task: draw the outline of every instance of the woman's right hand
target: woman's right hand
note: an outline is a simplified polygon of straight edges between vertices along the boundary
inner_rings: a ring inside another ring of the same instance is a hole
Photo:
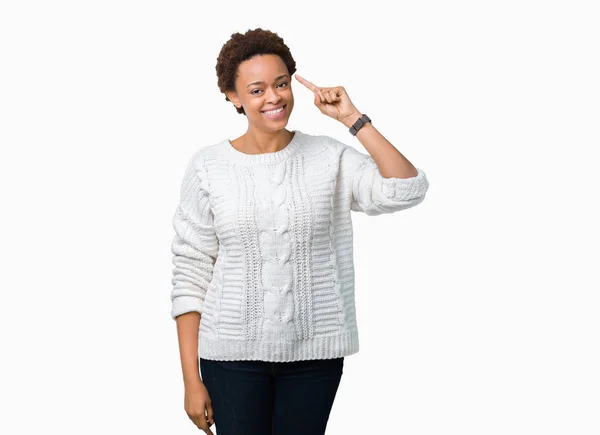
[[[214,423],[214,415],[211,400],[208,392],[203,382],[199,381],[199,382],[185,386],[185,395],[184,404],[185,410],[188,416],[197,427],[210,435],[214,435],[210,428]]]

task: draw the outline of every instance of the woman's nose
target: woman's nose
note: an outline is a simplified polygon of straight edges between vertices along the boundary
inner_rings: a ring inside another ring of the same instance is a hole
[[[279,95],[278,90],[272,89],[270,87],[267,93],[267,100],[272,103],[276,103],[280,101],[281,100],[281,96]]]

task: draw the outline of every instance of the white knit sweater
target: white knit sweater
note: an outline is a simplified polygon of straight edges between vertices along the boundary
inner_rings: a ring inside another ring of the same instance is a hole
[[[199,357],[212,360],[257,360],[277,362],[335,358],[355,354],[359,349],[354,290],[353,237],[351,210],[375,215],[407,209],[422,202],[429,186],[425,173],[421,170],[412,178],[383,178],[371,156],[325,135],[311,135],[295,130],[291,142],[281,151],[262,154],[246,154],[235,149],[228,139],[200,149],[191,157],[182,182],[180,201],[173,219],[175,234],[172,244],[173,270],[171,297],[171,318],[192,311],[201,313],[198,347]]]

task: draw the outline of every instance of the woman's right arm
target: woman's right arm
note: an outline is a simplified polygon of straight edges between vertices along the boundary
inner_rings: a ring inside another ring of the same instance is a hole
[[[199,372],[198,357],[198,335],[200,320],[200,314],[194,311],[180,315],[176,319],[180,358],[184,384],[186,388],[193,387],[202,382]]]
[[[197,312],[199,316],[203,312],[205,299],[212,276],[219,248],[219,242],[214,225],[214,217],[211,209],[209,195],[207,190],[208,184],[202,154],[197,153],[189,160],[181,186],[180,200],[175,212],[172,222],[175,233],[171,246],[173,256],[172,261],[175,267],[172,271],[171,310],[171,317],[175,320],[178,316],[191,312]]]
[[[215,232],[213,215],[211,211],[207,189],[206,176],[201,155],[195,154],[188,164],[181,187],[180,201],[173,218],[175,233],[171,246],[174,267],[173,271],[171,297],[171,317],[176,321],[182,372],[185,390],[185,411],[196,426],[211,435],[210,425],[214,423],[213,411],[209,394],[200,377],[198,345],[200,321],[209,284],[212,278],[219,247],[218,237]]]
[[[201,315],[193,311],[180,315],[176,318],[179,346],[185,393],[184,402],[184,408],[188,416],[199,429],[203,430],[210,435],[214,435],[210,429],[214,422],[214,413],[211,400],[207,390],[199,375],[198,356],[198,333],[200,318]]]

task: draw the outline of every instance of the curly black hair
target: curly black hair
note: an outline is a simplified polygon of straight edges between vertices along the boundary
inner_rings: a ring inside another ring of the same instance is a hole
[[[218,85],[221,92],[225,94],[226,101],[230,101],[225,92],[228,91],[235,91],[235,80],[237,76],[238,66],[243,62],[257,55],[272,54],[278,55],[287,67],[289,73],[291,77],[296,71],[296,63],[283,39],[274,32],[260,28],[247,31],[244,35],[238,32],[232,34],[230,39],[223,45],[217,59],[216,70],[218,81]],[[243,107],[238,108],[234,106],[239,114],[245,114]]]

